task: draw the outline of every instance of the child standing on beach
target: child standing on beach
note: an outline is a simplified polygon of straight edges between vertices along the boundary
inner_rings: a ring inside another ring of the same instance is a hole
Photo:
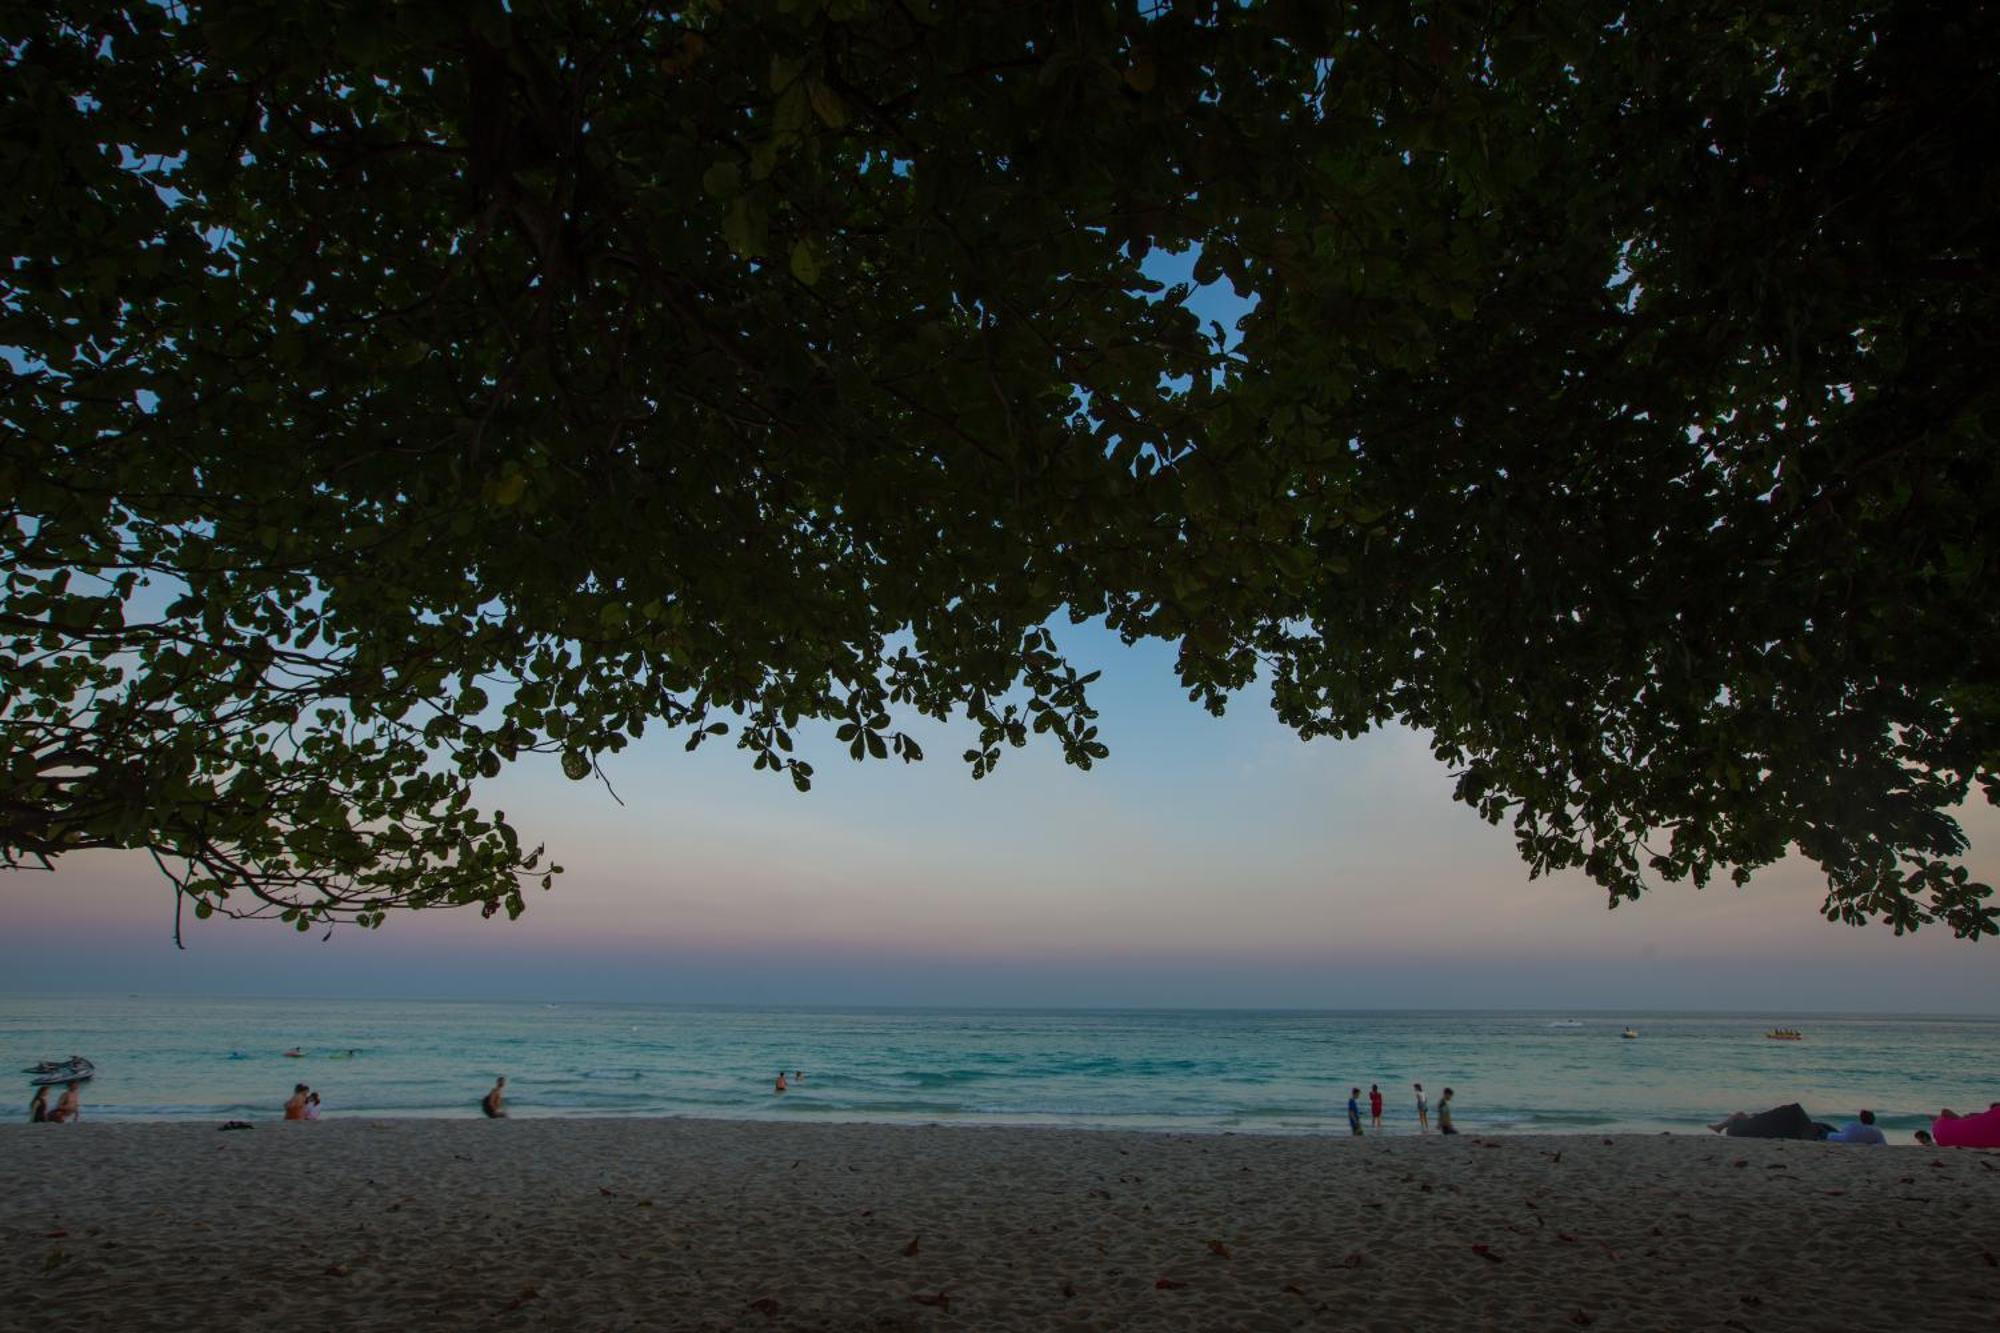
[[[1361,1124],[1359,1105],[1358,1100],[1360,1091],[1358,1087],[1353,1087],[1350,1092],[1350,1096],[1347,1103],[1347,1111],[1352,1136],[1362,1136],[1363,1132]]]
[[[1439,1104],[1439,1133],[1446,1135],[1453,1135],[1457,1133],[1452,1122],[1451,1102],[1455,1091],[1450,1086],[1443,1089]]]
[[[1383,1097],[1378,1084],[1371,1084],[1369,1099],[1371,1118],[1371,1129],[1380,1132],[1383,1107]]]
[[[1425,1133],[1429,1132],[1428,1105],[1426,1095],[1420,1082],[1413,1084],[1416,1098],[1416,1109],[1420,1133]]]

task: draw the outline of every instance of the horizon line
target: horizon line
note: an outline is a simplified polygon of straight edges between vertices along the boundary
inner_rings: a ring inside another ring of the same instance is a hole
[[[779,1012],[813,1010],[926,1013],[1050,1014],[1150,1013],[1487,1015],[1498,1014],[1571,1014],[1693,1016],[1794,1014],[1827,1019],[1899,1019],[2000,1021],[2000,1013],[1981,1010],[1898,1011],[1873,1009],[1763,1008],[1719,1007],[1639,1008],[1596,1005],[1536,1006],[1506,1005],[1483,1007],[1188,1005],[1027,1005],[855,1003],[820,1001],[787,1003],[466,995],[242,994],[175,991],[118,991],[100,989],[67,991],[0,991],[0,999],[48,999],[111,998],[246,1002],[285,1001],[313,1003],[462,1004],[541,1006],[576,1006]]]

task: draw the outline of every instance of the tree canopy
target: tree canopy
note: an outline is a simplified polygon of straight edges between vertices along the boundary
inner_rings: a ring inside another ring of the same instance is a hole
[[[511,913],[557,869],[474,791],[520,755],[553,751],[576,779],[650,728],[721,744],[806,789],[798,729],[828,722],[855,759],[920,759],[909,718],[970,716],[975,778],[1038,733],[1084,768],[1107,754],[1081,673],[1046,627],[1064,615],[1178,643],[1181,681],[1208,708],[1258,680],[1299,734],[1349,736],[1396,719],[1428,731],[1464,802],[1512,828],[1534,872],[1581,866],[1619,901],[1657,881],[1738,879],[1796,848],[1825,870],[1829,919],[1996,932],[1953,811],[1976,787],[2000,800],[2000,456],[1994,451],[2000,12],[1921,3],[1035,3],[1030,0],[151,2],[0,9],[0,335],[6,390],[0,409],[0,858],[30,865],[96,846],[149,850],[196,910],[378,925],[389,908],[474,904]],[[1252,304],[1234,328],[1204,323],[1190,306],[1215,282]],[[1192,260],[1194,282],[1162,282],[1161,254]]]

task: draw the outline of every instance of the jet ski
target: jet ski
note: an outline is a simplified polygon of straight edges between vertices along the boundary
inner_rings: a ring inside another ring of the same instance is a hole
[[[94,1063],[80,1056],[73,1056],[65,1061],[43,1061],[25,1070],[31,1075],[30,1086],[49,1086],[89,1080],[94,1076]]]

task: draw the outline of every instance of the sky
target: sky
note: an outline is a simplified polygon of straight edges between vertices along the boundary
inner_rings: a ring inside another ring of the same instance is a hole
[[[462,911],[396,915],[380,930],[302,936],[276,923],[186,922],[186,950],[172,945],[173,893],[143,856],[74,856],[54,872],[0,872],[0,993],[91,992],[611,1000],[743,1004],[1355,1008],[1746,1009],[1773,1015],[1833,1011],[2000,1013],[2000,945],[1958,942],[1940,927],[1906,937],[1823,922],[1821,877],[1809,863],[1781,862],[1742,888],[1669,885],[1617,910],[1580,874],[1530,880],[1510,836],[1450,799],[1451,777],[1415,732],[1392,728],[1355,741],[1301,740],[1279,724],[1255,686],[1217,720],[1187,701],[1173,678],[1171,645],[1124,646],[1098,626],[1058,629],[1079,669],[1104,669],[1095,691],[1111,757],[1088,774],[1066,766],[1052,744],[1008,751],[995,774],[975,783],[959,759],[967,731],[915,728],[929,759],[855,763],[824,743],[811,793],[751,769],[746,753],[718,743],[691,754],[657,731],[607,765],[622,805],[597,782],[568,782],[552,760],[528,759],[481,792],[568,871],[514,923]],[[1964,812],[1981,878],[2000,878],[2000,820],[1982,803]]]

